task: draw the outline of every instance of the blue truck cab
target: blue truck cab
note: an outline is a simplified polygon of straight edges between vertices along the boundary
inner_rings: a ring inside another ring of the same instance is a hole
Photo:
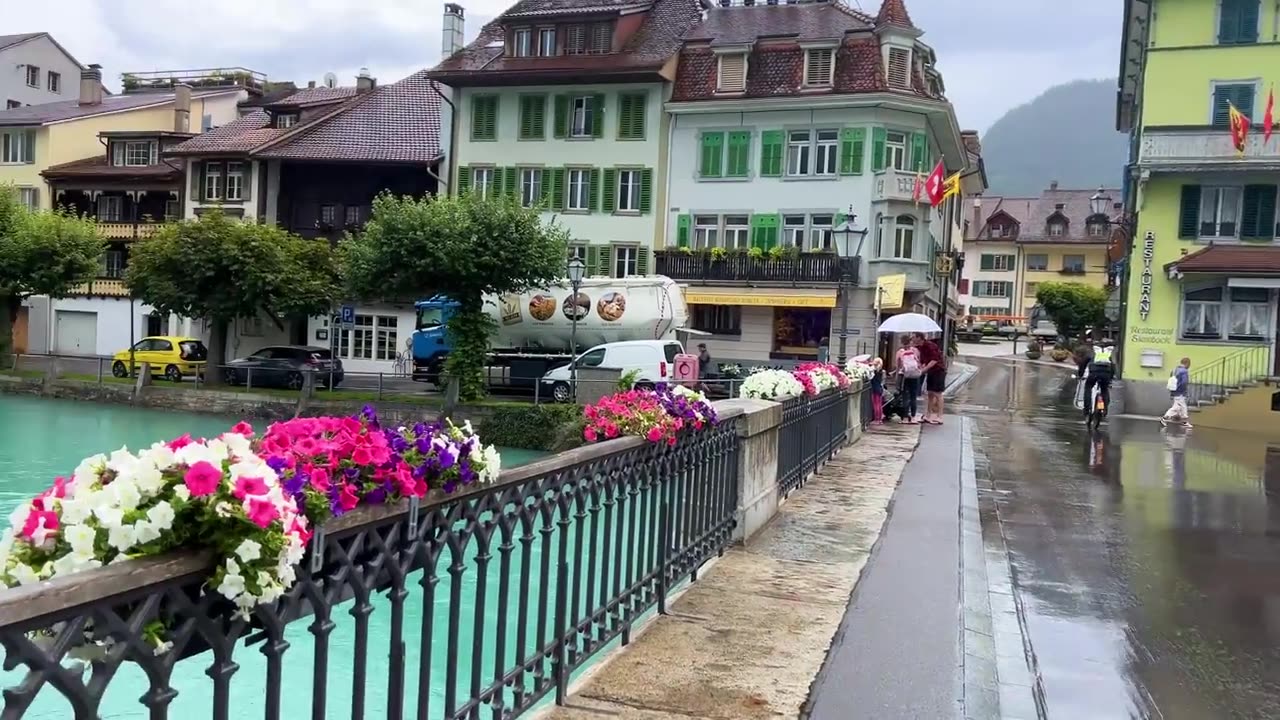
[[[451,341],[446,332],[445,325],[458,306],[456,302],[443,295],[438,295],[415,303],[416,321],[412,344],[413,365],[411,378],[416,381],[428,381],[438,385],[439,377],[445,358],[451,349]]]

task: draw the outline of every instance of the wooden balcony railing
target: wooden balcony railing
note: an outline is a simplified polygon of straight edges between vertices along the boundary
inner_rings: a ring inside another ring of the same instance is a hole
[[[163,225],[159,223],[138,223],[98,222],[97,227],[100,235],[107,239],[119,239],[128,240],[149,237],[155,233]]]
[[[99,278],[87,283],[83,283],[72,287],[68,294],[75,295],[82,295],[116,297],[126,297],[130,294],[125,282],[121,279]]]
[[[677,280],[723,282],[768,282],[800,284],[805,283],[839,283],[846,279],[844,273],[848,269],[848,281],[857,284],[857,258],[844,259],[833,253],[801,253],[791,257],[775,258],[767,256],[753,257],[744,253],[732,253],[718,259],[705,252],[690,253],[678,250],[668,250],[655,253],[657,273]]]

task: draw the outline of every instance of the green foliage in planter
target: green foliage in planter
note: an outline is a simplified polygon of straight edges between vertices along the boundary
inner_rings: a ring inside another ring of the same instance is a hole
[[[1051,351],[1050,355],[1055,362],[1062,362],[1072,355],[1069,350],[1061,348],[1056,348]]]
[[[711,259],[717,261],[723,260],[728,256],[728,251],[722,247],[713,247],[710,251]]]
[[[760,259],[764,257],[764,250],[758,247],[752,247],[747,250],[747,254],[749,258],[756,259]]]
[[[582,432],[584,425],[581,406],[571,404],[543,404],[539,405],[501,407],[495,408],[491,416],[481,424],[480,433],[485,442],[502,446],[547,452],[558,452],[582,445]]]
[[[617,382],[616,387],[619,392],[625,392],[633,389],[640,376],[640,371],[636,368],[622,373]]]

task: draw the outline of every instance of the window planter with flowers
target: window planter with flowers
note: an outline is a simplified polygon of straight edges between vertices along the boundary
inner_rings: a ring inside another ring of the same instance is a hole
[[[635,389],[603,397],[595,404],[586,406],[583,411],[585,422],[583,436],[589,443],[627,436],[640,437],[652,443],[675,445],[680,432],[697,431],[717,423],[718,419],[714,408],[702,393],[677,385],[660,384],[653,390]]]

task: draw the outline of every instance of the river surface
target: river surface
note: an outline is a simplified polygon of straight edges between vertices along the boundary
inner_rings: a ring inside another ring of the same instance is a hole
[[[1152,420],[1112,417],[1098,435],[1090,436],[1072,405],[1075,384],[1069,373],[1053,367],[975,360],[981,370],[950,410],[973,416],[977,473],[994,484],[999,529],[1004,535],[1049,718],[1101,720],[1143,718],[1200,720],[1280,718],[1280,443],[1243,433],[1201,428],[1164,428]]]
[[[227,431],[237,418],[159,411],[72,401],[0,395],[0,522],[6,522],[14,506],[45,489],[56,475],[69,475],[83,457],[128,446],[132,450],[187,433],[206,438]],[[309,621],[292,622],[284,636],[291,646],[285,654],[283,718],[311,718],[313,639],[307,629]],[[334,610],[327,687],[327,718],[343,718],[351,716],[351,655],[355,642],[355,624],[348,604]],[[385,716],[387,663],[391,616],[385,593],[373,598],[375,609],[370,618],[368,677],[365,700],[366,718]],[[178,694],[170,706],[171,717],[209,718],[213,686],[205,672],[209,661],[208,655],[184,660],[175,668],[172,683]],[[240,667],[233,677],[231,717],[260,717],[265,690],[265,660],[257,649],[240,646],[234,656]],[[112,680],[101,704],[102,718],[147,718],[147,709],[137,702],[149,685],[138,667],[126,663]],[[414,592],[405,605],[407,684],[405,698],[416,698],[417,631],[423,612],[421,591],[414,575],[406,585]],[[46,686],[24,717],[53,720],[73,717],[72,709],[52,687]],[[443,626],[450,592],[450,576],[442,571],[433,614]],[[464,632],[454,664],[461,666],[460,681],[470,678],[472,638]],[[501,449],[504,468],[530,462],[542,453],[515,449]],[[432,716],[439,715],[444,692],[443,671],[435,673],[431,688]],[[443,643],[446,633],[440,632],[430,654],[432,667],[442,669],[448,661]],[[461,581],[462,608],[472,608],[476,584],[474,571]],[[0,673],[0,686],[8,687],[21,680],[22,672]],[[474,612],[462,611],[463,628],[471,628]],[[406,700],[406,715],[414,715],[414,702]],[[487,644],[483,654],[492,652]]]

